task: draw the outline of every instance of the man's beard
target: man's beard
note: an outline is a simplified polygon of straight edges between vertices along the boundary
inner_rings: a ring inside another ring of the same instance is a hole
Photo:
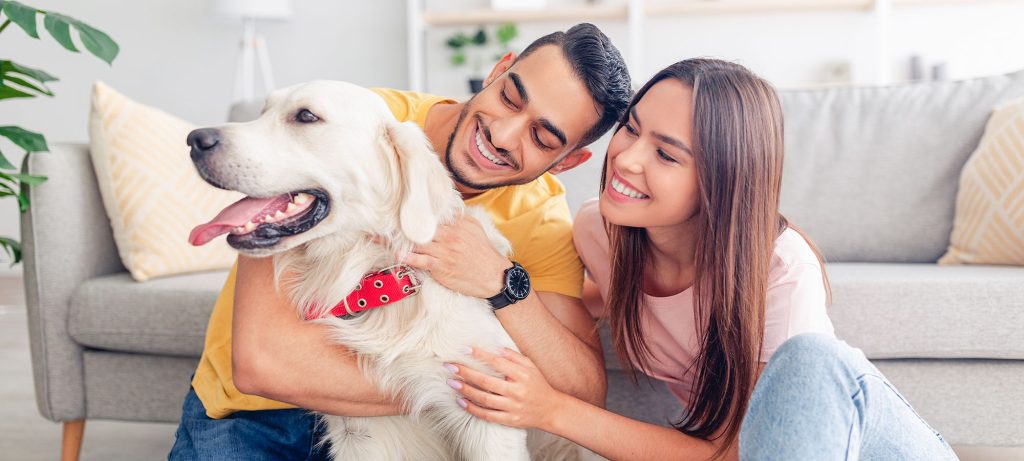
[[[462,126],[468,115],[469,110],[476,96],[474,95],[464,106],[460,113],[455,127],[450,136],[445,150],[444,161],[452,179],[458,184],[464,187],[481,191],[508,186],[525,184],[531,182],[537,178],[532,178],[528,180],[510,181],[487,185],[472,182],[466,178],[465,173],[454,165],[452,161],[452,148],[455,136],[460,132]]]

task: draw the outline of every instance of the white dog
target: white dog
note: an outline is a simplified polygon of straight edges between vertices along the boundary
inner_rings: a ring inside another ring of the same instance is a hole
[[[364,418],[324,416],[334,459],[373,460],[529,460],[525,431],[478,420],[456,404],[457,395],[446,383],[445,362],[459,362],[488,371],[489,367],[460,352],[469,344],[493,351],[516,347],[485,301],[448,290],[423,273],[413,274],[419,293],[385,306],[340,318],[329,312],[358,312],[364,301],[343,302],[367,274],[397,265],[396,254],[406,254],[414,244],[430,243],[439,224],[449,223],[467,212],[480,219],[495,249],[507,255],[511,248],[482,210],[465,208],[447,173],[419,127],[412,123],[398,123],[382,99],[371,91],[348,83],[317,81],[273,92],[258,121],[197,130],[189,135],[193,161],[201,176],[212,185],[249,194],[191,233],[190,241],[198,246],[225,232],[230,245],[249,256],[273,256],[277,280],[300,310],[299,315],[332,326],[333,339],[358,354],[361,369],[387,393],[399,399],[410,416]],[[548,441],[544,451],[567,453]],[[399,270],[395,277],[408,277],[408,271]]]

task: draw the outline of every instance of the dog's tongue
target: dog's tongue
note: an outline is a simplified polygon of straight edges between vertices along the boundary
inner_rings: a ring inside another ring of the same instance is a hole
[[[254,218],[260,216],[266,209],[283,209],[291,199],[290,194],[281,194],[283,195],[267,198],[258,198],[246,197],[227,207],[208,223],[197,226],[190,232],[189,241],[193,246],[202,246],[218,236],[229,232],[235,227],[244,225]]]

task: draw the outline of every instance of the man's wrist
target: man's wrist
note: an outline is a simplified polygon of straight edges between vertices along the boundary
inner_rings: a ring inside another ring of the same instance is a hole
[[[485,299],[492,297],[503,292],[505,288],[505,273],[509,268],[513,267],[513,263],[506,258],[499,267],[497,276],[487,277],[492,281],[490,286],[487,287],[487,294],[482,297]]]

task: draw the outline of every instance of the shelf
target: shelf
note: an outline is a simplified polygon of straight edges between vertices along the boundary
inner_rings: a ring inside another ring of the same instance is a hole
[[[508,10],[476,9],[465,11],[435,12],[421,14],[423,23],[430,26],[455,26],[497,24],[509,22],[525,23],[536,22],[623,20],[629,16],[627,4],[608,5],[552,7],[538,10]],[[875,7],[880,0],[688,0],[684,1],[653,3],[642,6],[643,13],[648,16],[673,15],[723,14],[810,11],[867,11]],[[1022,0],[887,0],[892,5],[931,5],[977,3],[1014,3]]]
[[[440,12],[425,13],[421,16],[424,24],[434,26],[450,26],[496,24],[511,22],[525,23],[530,22],[583,21],[614,20],[621,20],[627,18],[627,7],[622,5],[600,6],[558,7],[538,10],[499,10],[483,9],[464,11]]]
[[[722,1],[708,0],[706,1],[693,1],[649,4],[644,7],[645,13],[650,16],[655,17],[661,15],[718,14],[806,11],[839,10],[869,10],[875,6],[876,0],[781,0],[774,1],[754,0],[732,0]]]

